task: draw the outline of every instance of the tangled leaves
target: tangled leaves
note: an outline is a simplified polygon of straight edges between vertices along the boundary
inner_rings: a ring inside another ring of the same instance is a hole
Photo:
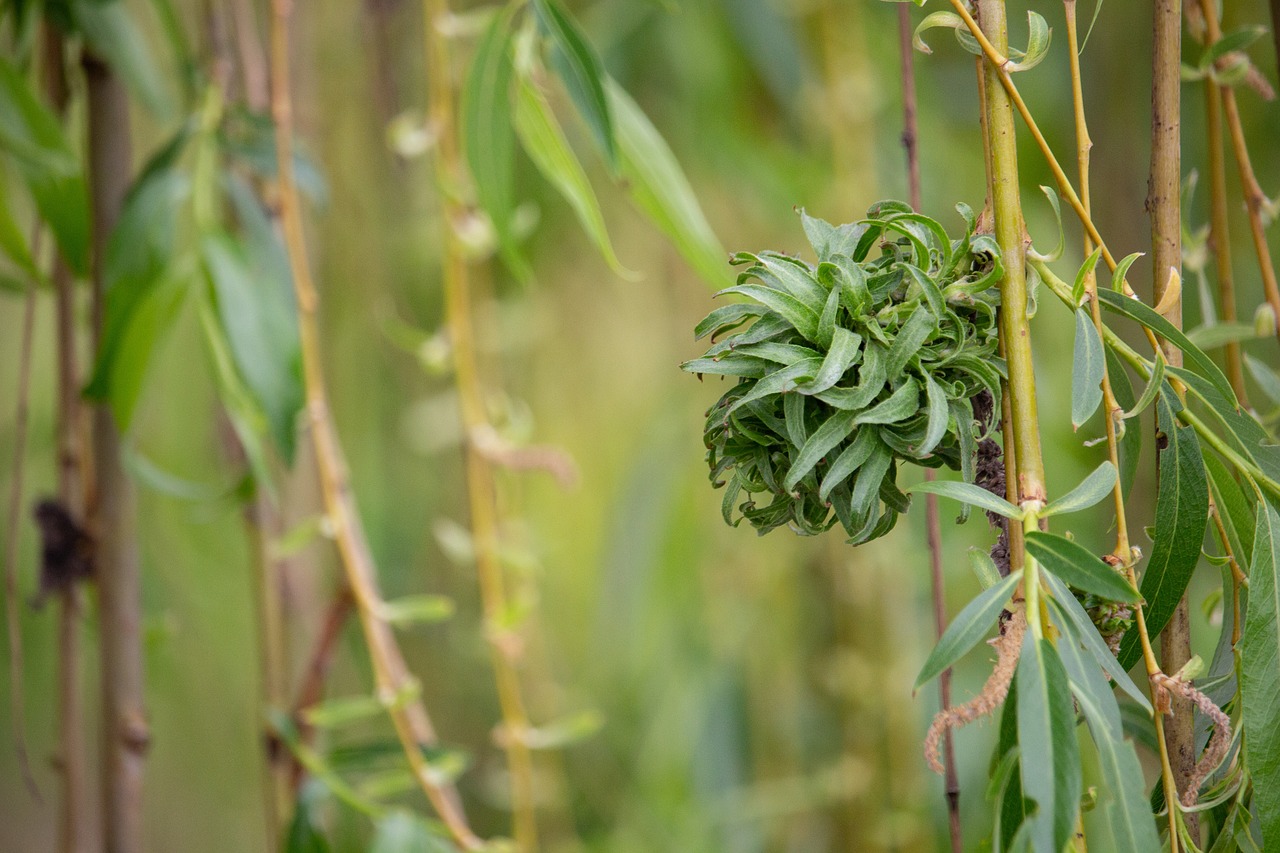
[[[975,234],[976,220],[968,206],[956,206],[967,225],[963,238],[953,241],[939,223],[895,201],[873,205],[864,220],[838,227],[801,213],[804,228],[820,262],[815,266],[778,252],[738,253],[732,262],[748,265],[735,286],[722,291],[752,300],[714,309],[694,330],[698,339],[740,329],[681,367],[688,372],[736,377],[737,381],[709,411],[704,436],[713,485],[727,488],[722,505],[725,521],[736,526],[744,517],[763,534],[786,523],[803,535],[820,533],[839,521],[856,545],[887,533],[910,502],[895,484],[900,460],[961,469],[966,481],[973,482],[975,445],[992,427],[990,420],[976,428],[972,400],[985,388],[998,403],[1004,365],[997,356],[996,285],[1003,272],[994,240]],[[763,506],[755,496],[772,496]],[[867,258],[878,245],[879,257]]]

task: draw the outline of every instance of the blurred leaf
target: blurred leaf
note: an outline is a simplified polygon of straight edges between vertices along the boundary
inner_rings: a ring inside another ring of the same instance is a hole
[[[37,97],[19,72],[0,56],[0,147],[12,154],[42,217],[49,226],[68,265],[79,276],[88,275],[89,233],[88,197],[80,164],[56,117]]]
[[[292,291],[286,283],[269,276],[253,277],[240,245],[224,234],[209,234],[201,241],[201,253],[205,272],[212,287],[219,318],[237,368],[267,420],[271,437],[284,459],[291,459],[296,439],[296,420],[304,399],[296,308]]]
[[[1162,393],[1157,405],[1158,427],[1167,444],[1159,453],[1155,529],[1151,556],[1141,578],[1140,591],[1147,604],[1146,619],[1149,636],[1154,638],[1164,629],[1186,589],[1199,558],[1208,514],[1209,496],[1204,464],[1198,440],[1192,427],[1179,427],[1166,394]],[[1118,657],[1126,670],[1135,663],[1140,655],[1137,632],[1131,631],[1124,636]]]
[[[989,633],[1022,577],[1022,571],[1018,570],[985,590],[966,605],[947,628],[928,657],[915,681],[913,689],[918,689],[953,665]]]
[[[530,730],[525,735],[525,743],[532,749],[541,750],[556,749],[586,740],[600,731],[604,724],[604,717],[598,710],[587,709]]]
[[[1101,403],[1103,394],[1101,384],[1104,376],[1105,362],[1102,342],[1088,309],[1079,308],[1074,311],[1076,321],[1072,381],[1072,427],[1077,429],[1089,419]]]
[[[521,76],[518,83],[515,116],[515,128],[527,153],[544,176],[570,204],[584,229],[611,268],[621,277],[633,279],[638,276],[621,264],[616,255],[594,192],[584,171],[563,133],[548,103],[530,79]]]
[[[384,602],[380,610],[381,617],[393,625],[402,626],[417,624],[440,622],[451,618],[456,609],[453,600],[445,596],[424,594],[409,596]]]
[[[1198,64],[1201,70],[1209,69],[1213,64],[1229,53],[1243,50],[1267,33],[1267,28],[1256,25],[1250,25],[1223,35],[1215,42],[1204,49]]]
[[[743,55],[767,88],[777,109],[789,113],[792,119],[798,119],[804,107],[803,100],[795,97],[795,93],[805,91],[811,83],[811,70],[808,66],[811,50],[797,31],[797,16],[778,3],[755,0],[719,0],[724,10],[724,20],[733,36],[741,46]]]
[[[664,140],[638,106],[622,88],[610,79],[605,84],[616,125],[620,174],[635,203],[672,241],[691,266],[708,282],[717,285],[727,279],[726,254],[711,229],[685,176]]]
[[[319,728],[331,728],[382,715],[387,708],[381,700],[373,696],[355,696],[328,699],[306,708],[302,712],[308,723]]]
[[[1200,373],[1214,385],[1226,400],[1236,407],[1238,403],[1227,379],[1215,362],[1187,338],[1183,332],[1148,306],[1136,299],[1111,291],[1099,290],[1098,295],[1104,307],[1121,314],[1139,323],[1172,343],[1182,351],[1187,360],[1199,368]]]
[[[285,853],[329,853],[331,848],[318,822],[317,813],[327,794],[320,782],[312,780],[303,783],[296,800],[293,815],[286,832],[285,843]]]
[[[1253,550],[1255,533],[1255,499],[1251,492],[1247,495],[1225,465],[1215,454],[1205,454],[1204,460],[1214,503],[1218,509],[1233,553],[1240,565],[1246,565],[1250,561]]]
[[[1017,727],[1023,795],[1036,802],[1037,810],[1029,820],[1035,853],[1059,853],[1073,833],[1079,808],[1081,785],[1081,770],[1075,732],[1075,710],[1062,662],[1052,644],[1046,639],[1037,640],[1032,631],[1027,630],[1017,670],[1018,689]]]
[[[613,111],[617,109],[612,98],[606,97],[604,72],[599,58],[574,21],[556,0],[533,0],[533,6],[542,30],[550,37],[553,47],[552,64],[563,81],[580,114],[589,126],[612,172],[618,173],[620,165],[619,141],[615,139]]]
[[[963,482],[938,480],[918,482],[904,491],[908,493],[927,492],[950,498],[1011,519],[1020,520],[1023,514],[1021,509],[981,487],[973,484]]]
[[[1104,461],[1075,488],[1061,497],[1051,502],[1038,513],[1041,518],[1061,514],[1067,514],[1080,511],[1098,503],[1114,490],[1117,474],[1115,467],[1108,461]]]
[[[9,199],[6,177],[0,167],[0,251],[12,261],[29,279],[20,289],[25,290],[27,286],[40,281],[42,276],[30,251],[26,238],[13,218],[11,203]]]
[[[515,131],[512,124],[511,91],[514,73],[511,55],[511,26],[517,7],[509,6],[495,17],[478,45],[461,97],[462,138],[468,165],[475,185],[478,202],[492,222],[504,262],[519,280],[528,281],[533,275],[518,246],[513,223],[515,204]]]
[[[1280,516],[1268,502],[1260,501],[1257,509],[1255,544],[1249,574],[1249,594],[1247,612],[1242,639],[1242,688],[1246,755],[1254,789],[1252,808],[1261,825],[1264,848],[1280,849],[1280,727],[1276,723],[1276,714],[1280,704]]]
[[[1271,336],[1271,333],[1259,334],[1257,329],[1251,324],[1219,322],[1211,325],[1203,325],[1189,331],[1186,336],[1195,344],[1205,350],[1224,346],[1229,343],[1252,340]]]
[[[236,486],[226,487],[192,481],[174,474],[162,468],[130,444],[126,443],[121,447],[121,460],[125,469],[141,483],[156,491],[169,496],[190,501],[209,501],[234,493]]]
[[[409,812],[398,809],[377,820],[374,834],[367,853],[449,853],[456,850],[454,846],[435,834],[427,824]]]
[[[148,46],[121,0],[72,0],[71,10],[76,28],[83,34],[91,51],[110,65],[123,79],[140,101],[157,117],[166,118],[172,110],[172,102],[162,75],[152,59]]]
[[[999,583],[1001,579],[998,569],[990,555],[987,551],[976,547],[972,547],[968,549],[969,564],[984,590],[989,589]]]
[[[1273,369],[1259,361],[1251,355],[1245,354],[1244,361],[1255,381],[1266,397],[1270,399],[1274,405],[1280,405],[1280,378]]]
[[[1096,595],[1108,600],[1136,604],[1139,600],[1138,594],[1117,571],[1079,544],[1059,535],[1043,531],[1033,530],[1026,533],[1026,546],[1028,553],[1037,559],[1047,570],[1076,588]]]

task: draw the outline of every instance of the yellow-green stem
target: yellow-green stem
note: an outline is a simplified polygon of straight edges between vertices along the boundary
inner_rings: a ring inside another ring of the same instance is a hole
[[[496,486],[493,467],[474,440],[489,424],[474,342],[468,260],[456,230],[467,213],[451,193],[443,198],[445,254],[443,276],[446,316],[464,430],[465,464],[476,567],[487,637],[496,679],[504,731],[502,742],[507,755],[511,780],[515,841],[521,853],[531,853],[538,847],[533,758],[527,742],[530,726],[515,663],[519,653],[519,640],[505,623],[509,609],[502,568],[498,559],[499,528],[496,503]],[[439,141],[435,158],[438,187],[458,186],[465,167],[459,153],[455,104],[447,41],[442,25],[449,11],[447,0],[425,0],[423,4],[431,123]]]

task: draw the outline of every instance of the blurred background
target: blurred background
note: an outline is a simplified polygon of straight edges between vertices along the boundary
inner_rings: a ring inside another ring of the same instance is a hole
[[[534,722],[598,714],[599,731],[536,758],[541,820],[546,851],[932,851],[945,845],[943,783],[926,769],[919,744],[938,703],[935,685],[913,696],[910,686],[934,639],[922,500],[886,539],[852,550],[836,532],[814,539],[726,527],[703,461],[702,414],[723,389],[677,369],[700,351],[691,329],[713,306],[712,290],[609,181],[601,162],[584,155],[622,263],[642,275],[627,282],[608,270],[560,197],[524,162],[518,196],[537,217],[525,244],[537,281],[520,286],[497,264],[482,265],[478,322],[488,389],[506,437],[563,449],[580,473],[570,489],[539,472],[501,474],[500,493],[512,593],[533,606],[522,673]],[[467,510],[452,378],[392,340],[403,323],[434,336],[442,327],[439,202],[428,156],[405,157],[388,142],[394,120],[426,108],[421,6],[406,0],[297,4],[294,19],[295,96],[300,142],[325,186],[308,211],[309,242],[320,289],[326,381],[370,541],[388,594],[439,593],[457,602],[453,619],[401,634],[445,744],[468,758],[458,785],[483,835],[509,832],[505,759],[491,738],[499,713],[466,538]],[[795,207],[838,223],[859,218],[874,200],[905,197],[896,5],[865,0],[584,0],[570,4],[614,77],[635,97],[667,139],[725,250],[807,250]],[[139,481],[149,716],[154,730],[147,764],[146,835],[151,851],[267,851],[262,764],[263,727],[251,548],[238,500],[227,494],[235,468],[195,315],[181,315],[147,383],[128,445],[168,478]],[[1092,133],[1096,221],[1120,255],[1150,247],[1145,213],[1150,66],[1146,4],[1105,3],[1082,58]],[[980,208],[985,194],[972,57],[938,29],[930,57],[917,53],[924,212],[957,229],[956,201]],[[8,680],[0,714],[0,851],[53,850],[56,826],[54,613],[22,608],[27,736],[44,802],[25,792],[10,738]],[[1072,322],[1059,305],[1046,303],[1034,322],[1050,490],[1068,489],[1100,460],[1096,425],[1071,433],[1067,396]],[[286,610],[294,683],[338,584],[333,549],[320,540],[288,556]],[[38,302],[26,502],[54,490],[52,301]],[[981,849],[990,819],[984,791],[995,725],[982,722],[956,737],[966,849]],[[1018,81],[1054,148],[1070,162],[1072,134],[1065,47]],[[21,298],[0,294],[0,488],[9,493]],[[961,527],[942,506],[948,613],[953,614],[979,590],[965,550],[995,540],[980,515]],[[1277,108],[1242,89],[1242,106],[1264,189],[1280,189]],[[371,682],[362,639],[353,621],[343,631],[327,689],[332,697],[366,692]],[[1036,151],[1021,140],[1029,230],[1042,245],[1055,242],[1053,218],[1034,187],[1052,182]],[[316,515],[319,491],[305,444],[282,488],[283,513],[292,524]],[[365,850],[368,821],[332,802],[322,811],[336,850]],[[1241,211],[1232,210],[1241,305],[1253,308],[1261,293]],[[1200,86],[1187,85],[1184,169],[1203,161]],[[984,646],[955,673],[955,701],[972,697],[990,669]],[[135,109],[135,149],[140,164],[173,129]],[[390,736],[379,720],[321,736],[326,751]],[[20,595],[35,592],[39,549],[33,525],[22,526]],[[165,63],[155,3],[128,2]],[[1266,22],[1264,2],[1230,3],[1228,22]],[[1150,525],[1150,447],[1132,503]],[[199,2],[173,3],[193,40],[201,31]],[[1080,260],[1078,230],[1068,223],[1064,278]],[[1269,39],[1250,51],[1266,77],[1276,78]],[[1013,43],[1026,39],[1024,7],[1012,4]],[[82,628],[87,663],[95,659],[92,607]],[[1192,228],[1208,220],[1202,193],[1187,207]],[[582,123],[565,122],[580,152],[590,150]],[[475,37],[463,26],[454,54],[469,57]],[[1149,295],[1150,271],[1139,262],[1131,279]],[[1062,34],[1060,8],[1039,9]],[[97,697],[92,666],[86,666],[86,696]],[[1188,327],[1200,311],[1188,292]]]

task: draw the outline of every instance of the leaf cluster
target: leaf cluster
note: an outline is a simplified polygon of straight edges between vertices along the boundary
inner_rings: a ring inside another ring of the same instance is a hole
[[[976,220],[968,206],[957,206],[967,226],[961,238],[953,240],[939,223],[896,201],[874,204],[863,221],[837,226],[801,213],[804,229],[819,261],[816,266],[779,252],[739,253],[732,262],[746,267],[734,286],[720,292],[752,300],[715,309],[695,328],[697,338],[734,332],[682,367],[687,372],[735,377],[737,381],[708,412],[704,436],[712,485],[726,488],[722,506],[725,521],[735,526],[744,518],[762,534],[785,524],[802,534],[817,534],[839,522],[856,545],[887,533],[910,502],[896,484],[900,462],[957,469],[972,483],[976,444],[993,429],[1004,365],[997,356],[996,283],[1002,274],[999,251],[991,237],[976,234]],[[972,401],[985,391],[994,402],[978,423]]]

